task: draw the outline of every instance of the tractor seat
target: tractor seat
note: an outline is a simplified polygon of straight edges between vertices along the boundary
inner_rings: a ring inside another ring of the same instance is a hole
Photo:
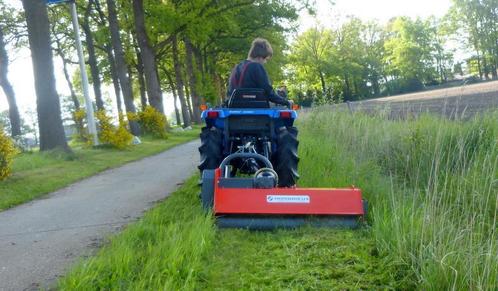
[[[253,88],[240,88],[234,90],[229,100],[228,104],[228,108],[270,108],[270,104],[266,95],[263,89]]]

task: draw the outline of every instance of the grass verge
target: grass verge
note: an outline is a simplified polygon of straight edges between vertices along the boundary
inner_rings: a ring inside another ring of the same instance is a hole
[[[58,287],[62,290],[193,290],[197,284],[197,277],[203,266],[201,260],[210,249],[214,241],[214,232],[212,217],[203,213],[197,196],[199,189],[197,185],[198,177],[192,177],[177,191],[170,196],[167,200],[150,211],[138,222],[128,227],[101,250],[97,256],[81,263],[64,278],[60,280]]]
[[[498,179],[498,114],[489,114],[466,122],[454,121],[428,116],[413,120],[390,121],[384,115],[374,116],[317,110],[305,116],[300,123],[300,186],[341,187],[353,184],[359,186],[370,203],[369,221],[371,226],[359,231],[304,228],[295,231],[251,232],[243,230],[214,230],[211,218],[202,215],[194,178],[182,189],[138,223],[114,239],[97,257],[83,263],[60,283],[60,289],[161,289],[166,290],[225,289],[307,290],[313,289],[494,290],[498,287],[497,209]]]
[[[0,211],[31,200],[107,169],[119,166],[128,162],[158,153],[174,146],[194,139],[198,137],[198,129],[170,134],[168,139],[156,139],[144,137],[140,145],[133,146],[125,150],[120,150],[105,148],[92,149],[81,147],[73,147],[73,154],[67,154],[59,151],[24,153],[17,156],[13,164],[13,174],[7,179],[0,182]]]

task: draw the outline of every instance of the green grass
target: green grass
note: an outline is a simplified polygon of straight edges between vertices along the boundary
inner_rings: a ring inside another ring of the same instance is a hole
[[[195,288],[199,272],[204,268],[201,260],[212,247],[215,233],[211,216],[203,214],[197,195],[199,190],[197,183],[198,177],[192,177],[181,188],[170,196],[167,200],[150,211],[138,222],[130,226],[126,229],[101,250],[97,256],[87,261],[83,261],[64,278],[60,280],[58,287],[63,290],[191,290]]]
[[[13,164],[13,174],[8,178],[0,182],[0,211],[31,200],[61,188],[89,176],[110,168],[116,167],[125,163],[158,153],[178,144],[192,140],[198,137],[198,129],[170,134],[169,138],[163,140],[144,137],[141,144],[122,151],[108,148],[101,148],[95,149],[73,146],[73,154],[67,154],[59,151],[24,153],[17,156]]]
[[[300,171],[320,183],[324,172],[334,178],[334,183],[342,183],[334,176],[342,176],[341,172],[346,172],[349,179],[345,183],[354,183],[362,188],[371,205],[370,217],[372,232],[381,256],[387,256],[404,273],[411,274],[409,279],[421,290],[437,290],[460,289],[495,290],[498,286],[497,210],[498,180],[498,114],[490,114],[465,122],[426,116],[416,120],[389,121],[383,116],[370,116],[314,111],[302,125],[303,140],[314,140],[308,147],[301,158],[310,162],[304,163]],[[314,165],[310,169],[305,165]]]
[[[59,284],[61,289],[234,290],[260,289],[269,290],[289,289],[294,290],[394,289],[411,290],[496,290],[498,286],[497,206],[498,182],[498,114],[491,114],[468,121],[451,121],[430,116],[414,120],[392,121],[381,115],[371,116],[326,111],[322,109],[303,115],[300,123],[300,186],[328,187],[359,186],[369,201],[369,226],[357,231],[304,228],[293,231],[253,232],[242,230],[215,230],[211,218],[202,214],[194,177],[183,188],[137,223],[113,239],[96,257],[82,263]]]
[[[352,290],[391,289],[401,285],[395,277],[396,273],[393,265],[387,260],[379,256],[375,243],[367,230],[349,230],[325,229],[304,227],[297,230],[282,230],[271,232],[252,232],[244,230],[223,230],[217,232],[212,252],[204,260],[205,267],[199,276],[199,290]]]

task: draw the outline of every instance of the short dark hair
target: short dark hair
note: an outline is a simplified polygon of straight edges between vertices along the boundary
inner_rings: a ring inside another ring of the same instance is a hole
[[[273,50],[270,44],[266,39],[261,38],[257,38],[253,40],[253,41],[250,49],[248,55],[249,58],[253,58],[254,59],[259,57],[264,58],[271,57],[273,54]]]

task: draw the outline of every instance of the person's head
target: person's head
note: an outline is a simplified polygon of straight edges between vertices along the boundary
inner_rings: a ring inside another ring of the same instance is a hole
[[[251,47],[248,54],[248,59],[252,60],[257,62],[264,63],[269,59],[270,59],[273,54],[273,50],[270,44],[266,39],[260,38],[256,38],[252,43]]]

